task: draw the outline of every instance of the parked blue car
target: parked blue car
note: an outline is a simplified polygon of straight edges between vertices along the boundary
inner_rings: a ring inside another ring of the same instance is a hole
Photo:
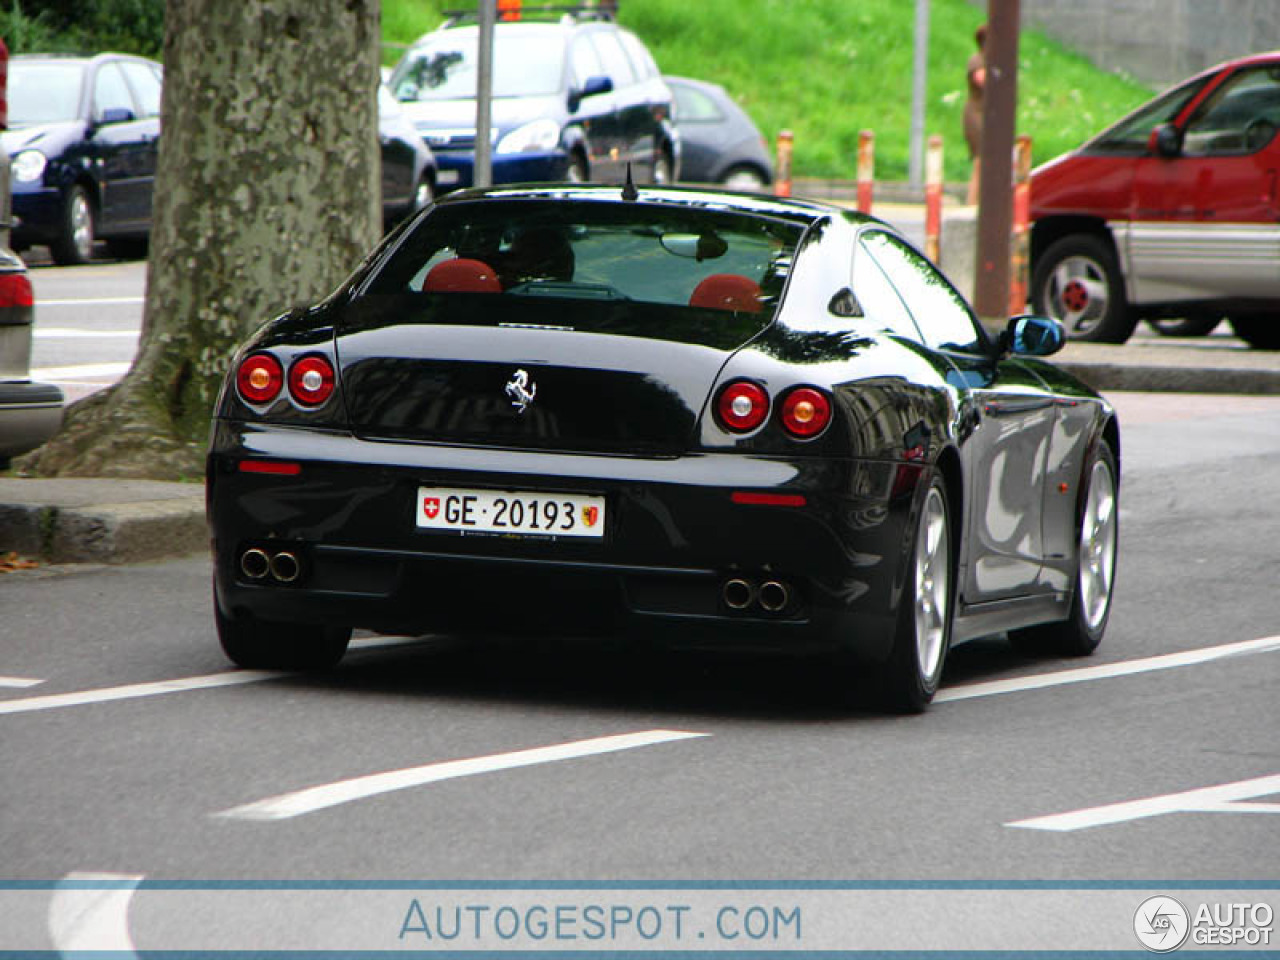
[[[607,7],[563,7],[524,11],[519,21],[502,21],[495,26],[491,107],[492,183],[560,181],[623,182],[629,165],[635,182],[672,183],[679,174],[680,142],[672,117],[672,96],[647,49],[633,33],[615,24]],[[437,157],[441,192],[474,184],[478,42],[479,31],[473,17],[459,16],[415,42],[392,71],[388,85]]]
[[[77,264],[89,261],[96,240],[104,240],[113,256],[141,255],[151,229],[153,189],[161,124],[162,66],[157,62],[129,55],[106,53],[91,57],[25,54],[10,60],[8,84],[9,128],[0,141],[10,157],[14,247],[19,250],[35,245],[48,245],[56,263]],[[429,203],[435,193],[436,167],[431,153],[390,95],[380,90],[379,115],[384,220],[389,223]]]

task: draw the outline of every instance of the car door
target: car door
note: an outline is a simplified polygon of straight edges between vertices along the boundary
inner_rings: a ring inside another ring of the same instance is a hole
[[[1242,67],[1226,74],[1183,113],[1175,125],[1178,146],[1152,150],[1139,161],[1135,178],[1135,208],[1147,214],[1134,220],[1128,242],[1135,302],[1182,300],[1280,297],[1280,70],[1279,59],[1273,63]]]
[[[144,61],[126,60],[119,63],[137,103],[139,141],[134,158],[133,172],[137,179],[139,219],[149,225],[151,220],[155,177],[158,163],[162,86],[162,79],[159,66]]]
[[[158,119],[140,118],[131,90],[118,63],[109,61],[98,64],[93,79],[91,110],[92,138],[91,152],[97,161],[97,176],[99,193],[98,232],[103,235],[145,228],[149,223],[151,191],[154,174],[153,143],[158,130]]]
[[[617,134],[615,159],[619,180],[625,175],[627,164],[633,164],[633,176],[636,181],[651,179],[654,151],[653,124],[644,87],[639,81],[635,70],[615,30],[601,30],[591,34],[605,69],[612,81]]]
[[[884,271],[906,305],[926,347],[946,358],[952,371],[947,380],[957,389],[961,450],[967,481],[964,492],[970,563],[958,573],[962,600],[971,605],[1033,594],[1041,589],[1045,549],[1042,521],[1042,503],[1049,444],[1055,421],[1055,402],[1040,380],[1016,359],[994,359],[985,336],[964,299],[922,253],[885,231],[869,230],[860,237],[860,245]]]
[[[587,146],[591,179],[598,181],[609,181],[618,179],[620,147],[620,127],[615,105],[616,95],[613,91],[585,96],[579,96],[589,84],[607,76],[606,69],[591,33],[580,33],[574,37],[570,49],[571,79],[575,97],[579,97],[575,109],[571,110],[572,119],[582,130]]]

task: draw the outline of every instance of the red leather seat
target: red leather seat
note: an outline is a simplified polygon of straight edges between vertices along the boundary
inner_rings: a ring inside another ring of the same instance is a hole
[[[747,277],[735,274],[713,274],[703,279],[695,288],[689,300],[689,306],[713,309],[749,312],[760,312],[762,308],[759,298],[760,289],[758,284]]]
[[[440,262],[431,268],[423,282],[423,292],[463,292],[496,293],[501,292],[501,284],[495,271],[482,261],[466,258],[456,258]]]

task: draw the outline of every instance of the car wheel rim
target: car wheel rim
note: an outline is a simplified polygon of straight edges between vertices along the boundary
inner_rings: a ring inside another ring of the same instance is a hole
[[[657,185],[666,185],[671,182],[670,167],[665,155],[660,155],[655,159],[654,168],[654,183]]]
[[[739,170],[728,175],[723,182],[724,187],[732,190],[745,191],[759,191],[764,189],[766,185],[763,179],[757,174],[751,171]]]
[[[70,217],[71,238],[77,253],[84,259],[88,259],[92,253],[93,241],[92,218],[88,200],[83,193],[76,192],[71,200]]]
[[[1068,336],[1084,337],[1096,330],[1107,314],[1110,299],[1105,273],[1096,261],[1088,257],[1078,256],[1064,259],[1051,273],[1046,289],[1046,312],[1059,319],[1067,330]]]
[[[422,179],[419,183],[415,192],[413,203],[413,210],[420,210],[426,207],[433,199],[433,191],[430,182]]]
[[[1112,472],[1107,462],[1098,460],[1091,470],[1081,525],[1079,576],[1081,607],[1087,628],[1092,632],[1097,630],[1105,619],[1109,606],[1114,575],[1117,535],[1116,499]]]
[[[949,538],[945,505],[940,492],[934,487],[927,496],[918,532],[915,553],[915,625],[917,661],[921,677],[927,681],[933,680],[939,670],[944,651],[950,588]]]

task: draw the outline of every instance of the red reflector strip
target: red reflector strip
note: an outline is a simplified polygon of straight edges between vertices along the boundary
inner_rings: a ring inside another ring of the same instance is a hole
[[[292,462],[270,461],[240,461],[238,467],[240,472],[249,473],[288,476],[295,476],[301,474],[301,464]]]
[[[801,507],[806,505],[806,499],[803,495],[793,494],[777,494],[737,491],[732,493],[731,498],[734,503],[748,505],[764,505],[794,507]]]

